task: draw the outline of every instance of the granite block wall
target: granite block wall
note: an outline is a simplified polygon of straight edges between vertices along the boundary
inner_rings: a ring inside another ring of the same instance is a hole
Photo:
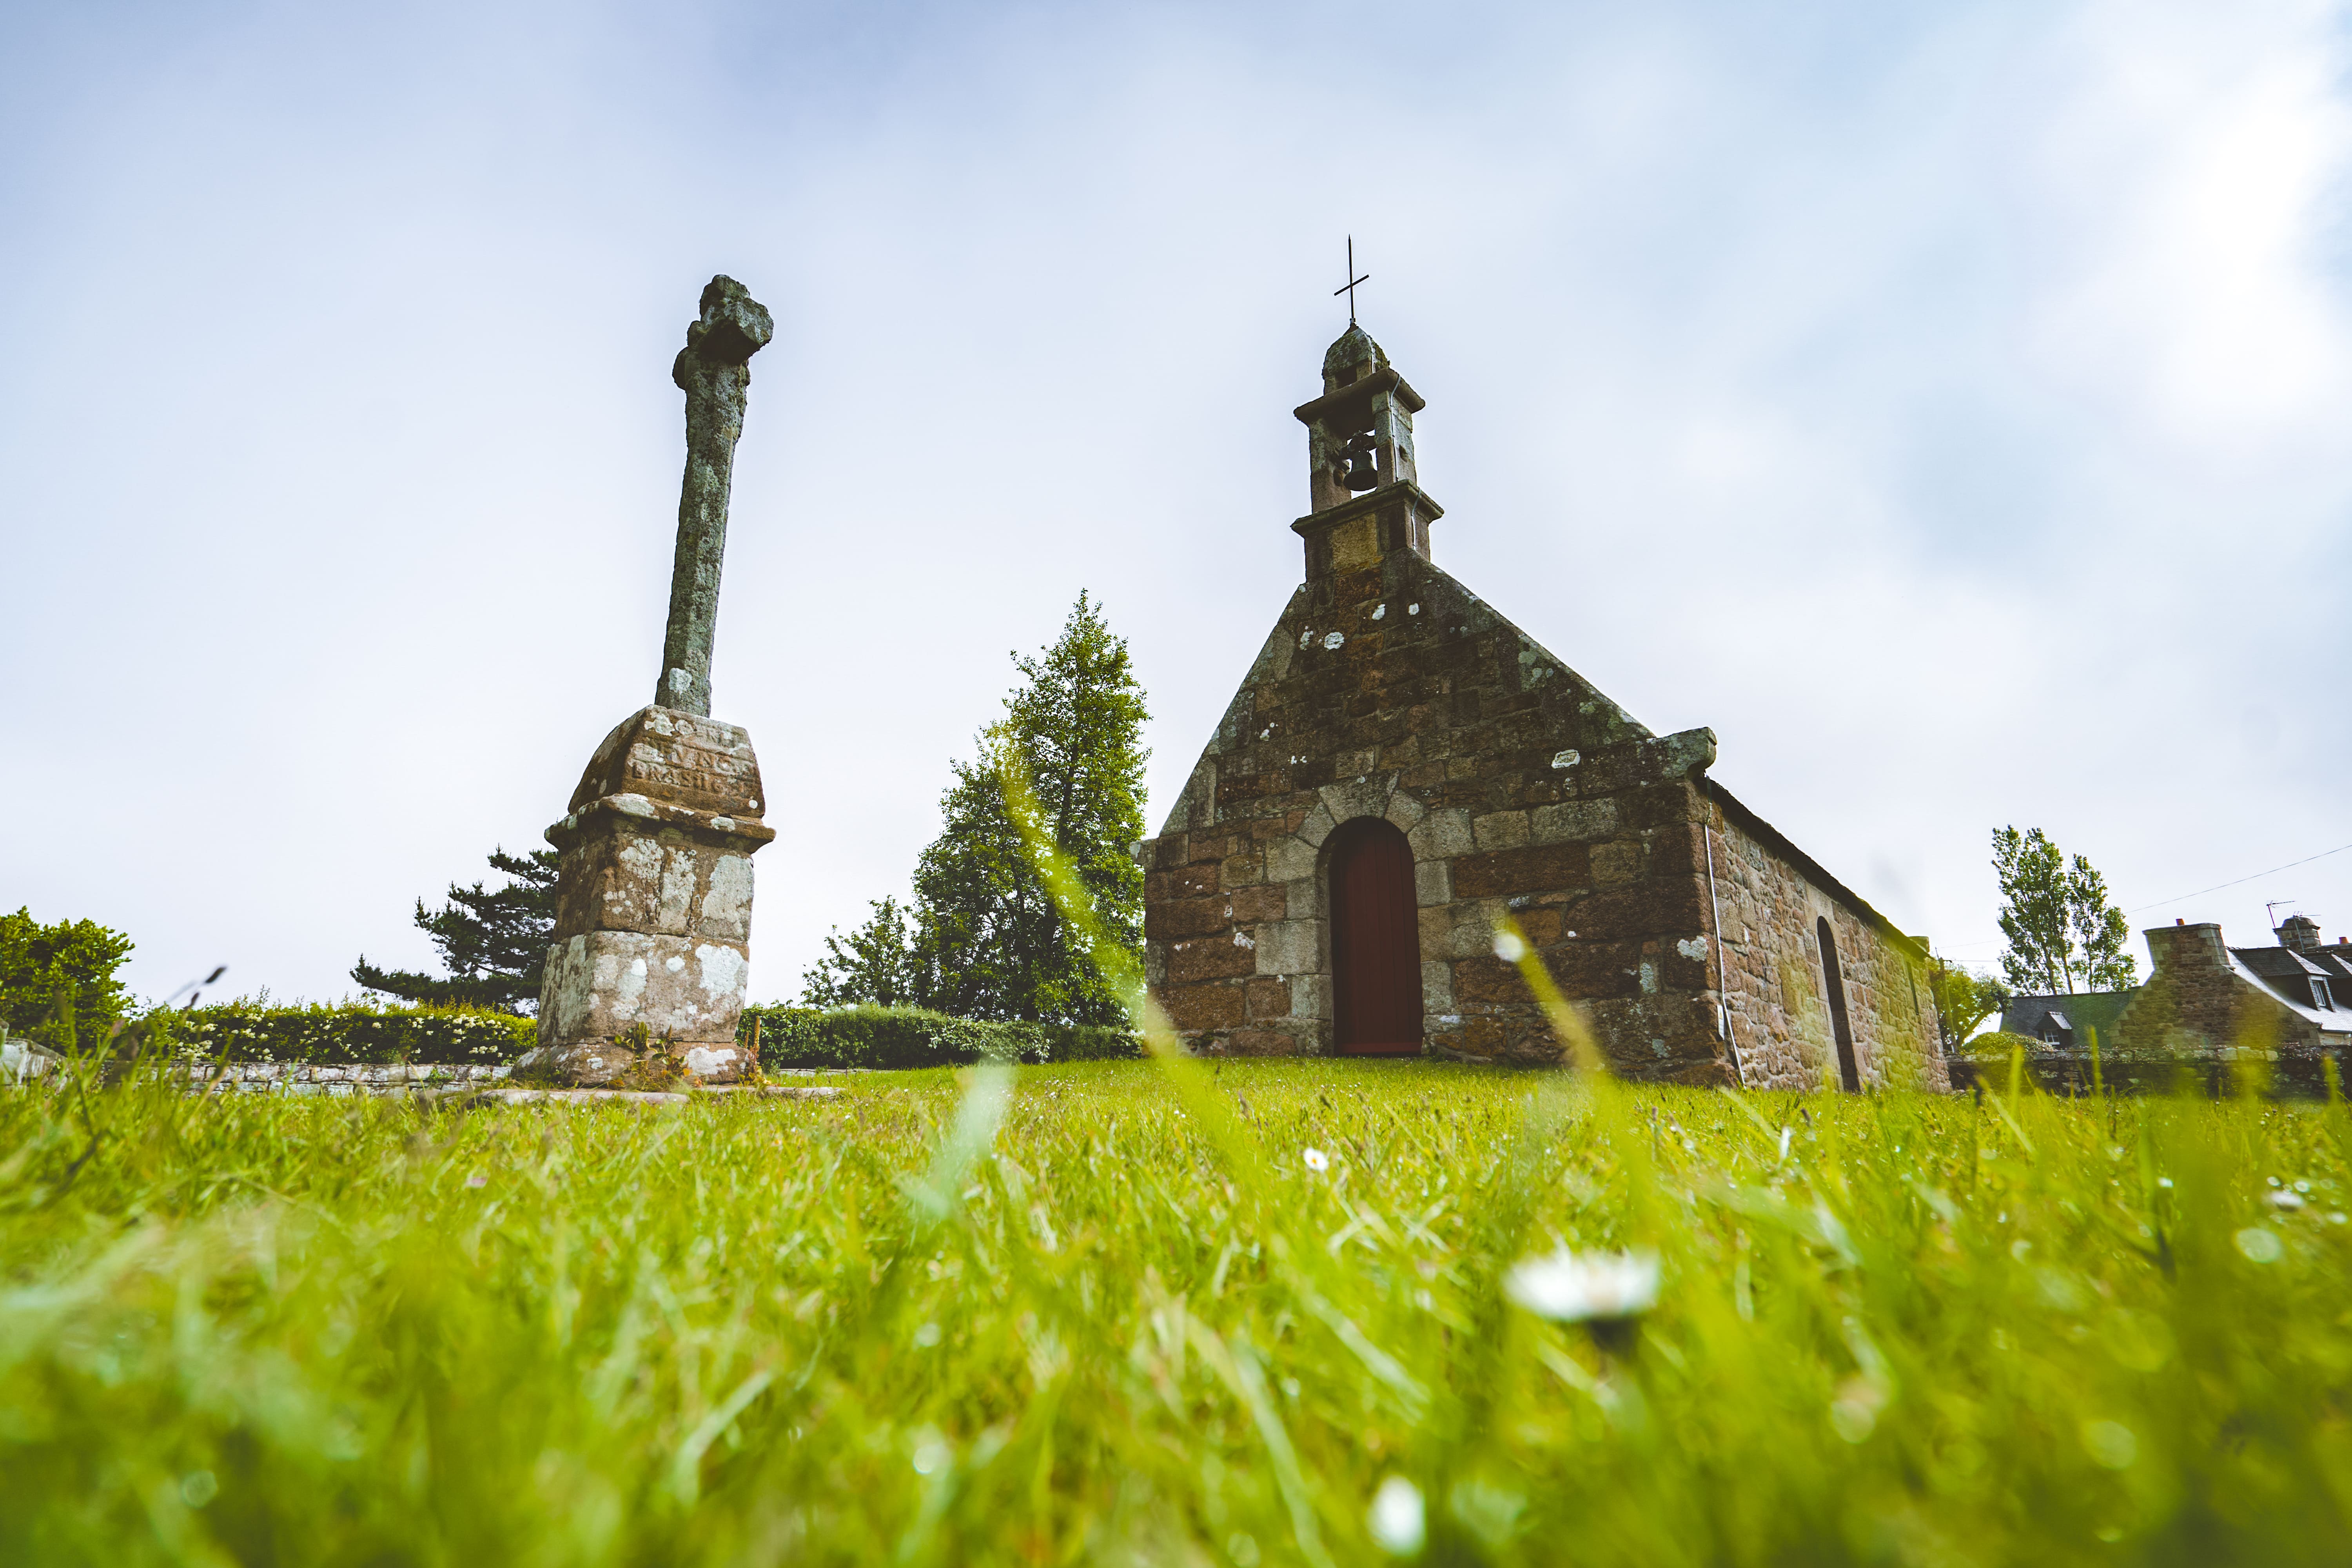
[[[1492,951],[1497,917],[1514,918],[1570,996],[1584,1001],[1619,1071],[1705,1084],[1741,1081],[1733,1045],[1753,1040],[1758,1086],[1817,1082],[1827,1027],[1812,959],[1799,963],[1821,911],[1837,921],[1859,1053],[1867,1083],[1941,1082],[1931,1015],[1890,931],[1841,889],[1826,892],[1727,816],[1703,777],[1716,752],[1710,731],[1655,736],[1413,548],[1393,547],[1312,579],[1293,595],[1157,838],[1145,842],[1148,976],[1192,1047],[1208,1054],[1317,1054],[1333,1048],[1325,849],[1338,826],[1358,816],[1381,816],[1402,829],[1414,858],[1427,1050],[1477,1060],[1549,1062],[1562,1052],[1515,972]],[[1706,854],[1710,830],[1741,936],[1726,946],[1735,996],[1726,1041]]]

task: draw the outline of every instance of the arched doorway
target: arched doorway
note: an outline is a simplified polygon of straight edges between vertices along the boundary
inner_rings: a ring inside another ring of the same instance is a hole
[[[1328,879],[1329,901],[1336,1049],[1356,1055],[1419,1055],[1424,1037],[1417,912],[1412,853],[1402,832],[1385,819],[1366,817],[1345,823],[1331,836]]]
[[[1842,1086],[1846,1092],[1860,1092],[1861,1084],[1840,964],[1830,921],[1824,916],[1817,921],[1817,934]]]

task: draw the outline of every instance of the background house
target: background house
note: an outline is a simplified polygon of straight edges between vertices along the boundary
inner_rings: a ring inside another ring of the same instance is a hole
[[[2137,987],[2116,991],[2056,994],[2011,996],[2004,1005],[2000,1025],[2001,1032],[2025,1036],[2061,1051],[2090,1050],[2094,1032],[2102,1049],[2113,1047],[2116,1021],[2139,992]]]
[[[2324,1089],[2324,1061],[2333,1058],[2339,1067],[2352,1038],[2352,945],[2323,943],[2316,922],[2298,913],[2276,928],[2276,945],[2236,949],[2226,945],[2219,924],[2182,922],[2145,931],[2156,968],[2116,1023],[2116,1050],[2151,1066],[2182,1059],[2201,1066],[2210,1082],[2220,1083],[2231,1063],[2266,1065],[2278,1089],[2315,1094]]]

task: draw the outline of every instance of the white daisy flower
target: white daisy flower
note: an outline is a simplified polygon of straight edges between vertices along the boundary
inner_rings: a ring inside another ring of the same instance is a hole
[[[1330,1163],[1328,1155],[1318,1149],[1308,1147],[1302,1151],[1302,1160],[1308,1170],[1318,1173],[1326,1171]]]
[[[1409,1556],[1419,1552],[1425,1542],[1425,1510],[1423,1496],[1413,1483],[1401,1476],[1391,1476],[1385,1479],[1376,1492],[1368,1513],[1368,1529],[1376,1542],[1392,1556]]]
[[[1659,1258],[1654,1252],[1580,1254],[1564,1248],[1546,1258],[1524,1259],[1511,1268],[1503,1280],[1507,1296],[1529,1311],[1557,1321],[1626,1319],[1646,1311],[1656,1301],[1660,1275]]]
[[[1512,931],[1503,931],[1496,933],[1492,943],[1495,955],[1507,963],[1516,963],[1527,955],[1528,948],[1523,939]]]

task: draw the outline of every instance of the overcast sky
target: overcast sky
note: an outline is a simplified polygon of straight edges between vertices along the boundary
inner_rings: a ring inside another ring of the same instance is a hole
[[[2352,255],[2345,10],[2326,5],[9,5],[0,13],[0,654],[16,710],[0,731],[0,904],[122,928],[146,995],[225,962],[230,988],[340,997],[354,958],[429,966],[413,901],[541,839],[603,733],[648,700],[656,671],[682,456],[682,398],[667,374],[704,281],[725,270],[774,310],[777,339],[754,363],[719,627],[714,711],[753,735],[780,837],[760,857],[752,996],[791,997],[828,927],[904,886],[955,759],[1084,587],[1128,638],[1150,697],[1153,829],[1299,575],[1306,438],[1288,410],[1313,395],[1352,232],[1366,326],[1429,402],[1417,425],[1438,561],[1656,731],[1713,726],[1719,780],[1900,924],[1973,961],[1998,953],[1990,831],[2038,825],[2100,866],[2137,928],[2185,916],[2260,942],[2269,899],[2352,929],[2352,852],[2193,898],[2181,896],[2350,842]]]

